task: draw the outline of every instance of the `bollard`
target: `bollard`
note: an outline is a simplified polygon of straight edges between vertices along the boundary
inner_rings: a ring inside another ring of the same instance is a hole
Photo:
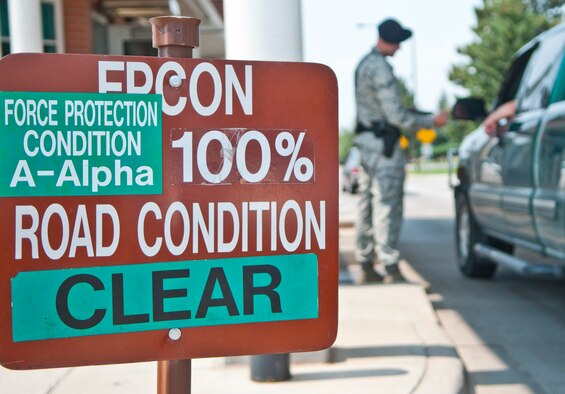
[[[195,18],[185,17],[163,16],[149,19],[152,26],[152,45],[158,49],[158,57],[167,57],[192,58],[193,48],[199,47],[199,25],[201,21]],[[191,394],[191,360],[174,360],[168,361],[158,361],[157,390],[158,394]]]
[[[290,355],[287,353],[283,354],[259,355],[251,357],[251,380],[259,382],[276,382],[289,380],[291,376],[290,373]]]
[[[153,47],[157,48],[158,52],[158,57],[171,57],[192,58],[193,49],[199,47],[199,26],[201,21],[197,18],[185,17],[163,16],[161,17],[155,17],[150,19],[152,26],[152,39]]]

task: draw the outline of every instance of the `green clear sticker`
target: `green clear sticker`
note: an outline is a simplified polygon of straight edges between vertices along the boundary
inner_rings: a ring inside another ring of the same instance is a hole
[[[40,92],[0,92],[0,153],[3,163],[0,169],[0,197],[56,196],[123,195],[162,194],[162,127],[161,96],[153,94],[134,94],[64,93]]]
[[[14,342],[146,331],[164,329],[313,319],[318,317],[318,260],[315,254],[284,255],[186,261],[23,272],[11,279],[12,313],[12,335]]]

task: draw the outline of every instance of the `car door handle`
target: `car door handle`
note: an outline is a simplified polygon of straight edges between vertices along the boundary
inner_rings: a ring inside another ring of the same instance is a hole
[[[524,213],[528,213],[529,209],[529,197],[513,196],[503,196],[503,207],[508,210]]]
[[[555,200],[539,199],[533,199],[533,205],[535,214],[541,216],[551,219],[555,219],[556,215],[556,207],[557,205]]]

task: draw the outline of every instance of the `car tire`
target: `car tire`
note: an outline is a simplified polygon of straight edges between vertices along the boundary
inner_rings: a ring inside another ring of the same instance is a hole
[[[468,195],[463,192],[457,193],[456,202],[456,245],[458,264],[461,271],[465,276],[473,278],[491,278],[495,272],[498,265],[476,254],[474,246],[479,243],[485,243],[489,244],[488,239],[484,234],[480,226],[476,221],[470,208]]]

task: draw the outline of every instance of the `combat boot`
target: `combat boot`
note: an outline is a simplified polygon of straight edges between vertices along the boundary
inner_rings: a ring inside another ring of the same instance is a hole
[[[372,263],[364,262],[366,263],[362,263],[363,279],[363,283],[376,283],[383,282],[385,277],[375,270]]]
[[[387,277],[386,278],[388,283],[404,283],[408,282],[407,280],[402,273],[398,264],[394,264],[386,266]]]

